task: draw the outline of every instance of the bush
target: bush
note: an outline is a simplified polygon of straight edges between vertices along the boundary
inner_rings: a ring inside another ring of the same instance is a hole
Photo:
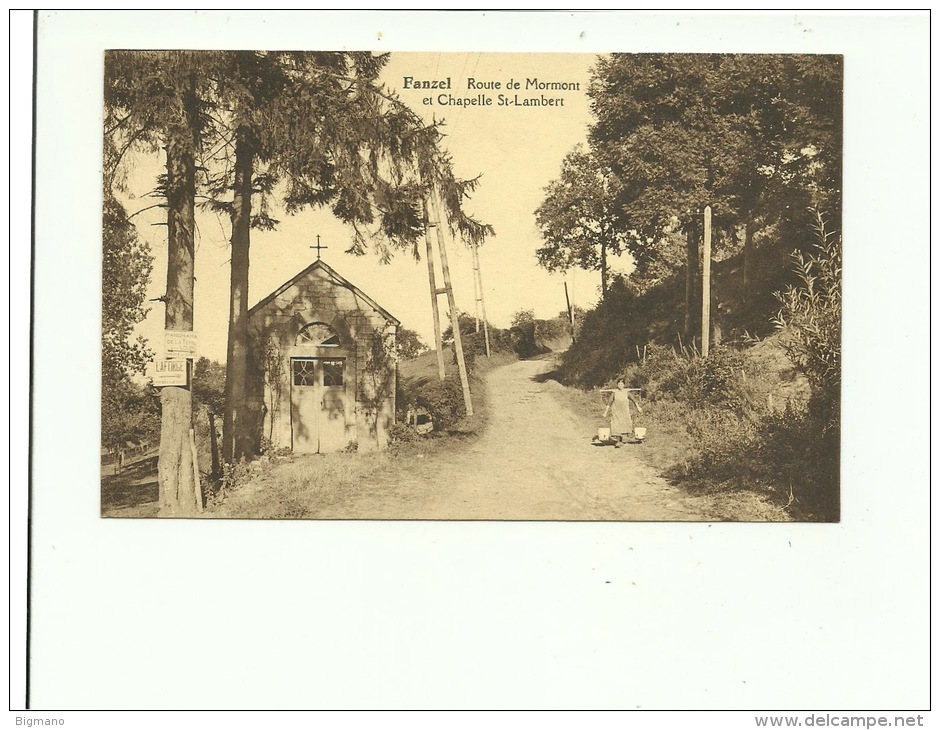
[[[741,352],[727,348],[716,348],[705,358],[698,357],[689,361],[685,382],[680,388],[680,397],[694,407],[700,407],[709,404],[733,410],[741,410],[747,402],[743,388],[746,360]]]
[[[405,443],[410,443],[419,439],[421,435],[417,433],[414,427],[406,423],[398,422],[391,426],[389,430],[389,441],[394,444]]]
[[[828,232],[821,214],[815,212],[816,254],[804,254],[796,250],[792,255],[798,284],[775,294],[781,308],[772,320],[776,327],[784,332],[783,345],[787,356],[808,379],[818,405],[829,412],[826,428],[839,428],[839,393],[841,381],[841,316],[842,302],[841,279],[841,238]]]
[[[435,430],[448,430],[454,426],[464,414],[464,407],[462,387],[458,377],[450,376],[442,381],[432,381],[426,384],[416,392],[414,401],[416,406],[426,409],[434,422]]]
[[[841,409],[841,269],[842,239],[827,231],[823,217],[815,210],[815,253],[805,254],[797,251],[792,254],[798,283],[775,295],[781,306],[772,323],[783,332],[783,347],[788,357],[808,379],[811,391],[810,402],[805,412],[784,426],[768,422],[765,440],[780,451],[780,443],[794,443],[794,469],[808,487],[804,491],[804,506],[818,513],[822,519],[836,520],[839,515],[839,464]]]
[[[822,521],[834,521],[839,519],[840,507],[839,483],[840,463],[840,438],[838,429],[827,428],[829,414],[819,410],[812,401],[806,406],[789,404],[783,411],[769,414],[762,420],[754,446],[754,462],[759,467],[761,477],[781,485],[787,492],[788,498],[794,502],[795,510],[803,513],[809,518]]]

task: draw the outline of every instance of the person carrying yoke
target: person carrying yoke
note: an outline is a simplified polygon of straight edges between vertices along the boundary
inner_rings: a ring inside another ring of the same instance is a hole
[[[601,392],[609,392],[613,394],[605,410],[604,417],[611,416],[611,437],[619,439],[622,444],[627,436],[633,437],[634,431],[630,408],[631,400],[640,415],[643,411],[632,392],[640,389],[627,389],[623,380],[617,382],[617,390],[605,389]]]

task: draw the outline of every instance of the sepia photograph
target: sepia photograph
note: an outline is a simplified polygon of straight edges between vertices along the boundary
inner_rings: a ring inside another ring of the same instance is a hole
[[[107,50],[104,71],[101,512],[106,517],[628,521],[839,521],[843,59],[839,55],[431,53]]]

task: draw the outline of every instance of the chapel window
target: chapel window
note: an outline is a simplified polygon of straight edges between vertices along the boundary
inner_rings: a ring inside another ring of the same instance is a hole
[[[338,335],[332,328],[325,324],[317,322],[306,325],[299,333],[296,340],[296,345],[313,345],[323,347],[338,347],[340,344]]]

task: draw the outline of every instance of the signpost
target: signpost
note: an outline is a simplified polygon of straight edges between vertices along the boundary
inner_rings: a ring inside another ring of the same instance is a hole
[[[188,385],[188,365],[189,361],[186,359],[164,359],[157,360],[151,364],[149,374],[153,381],[154,387],[173,386],[184,386]]]
[[[165,353],[168,358],[181,357],[191,357],[196,353],[197,337],[197,333],[193,331],[171,330],[165,330]]]

